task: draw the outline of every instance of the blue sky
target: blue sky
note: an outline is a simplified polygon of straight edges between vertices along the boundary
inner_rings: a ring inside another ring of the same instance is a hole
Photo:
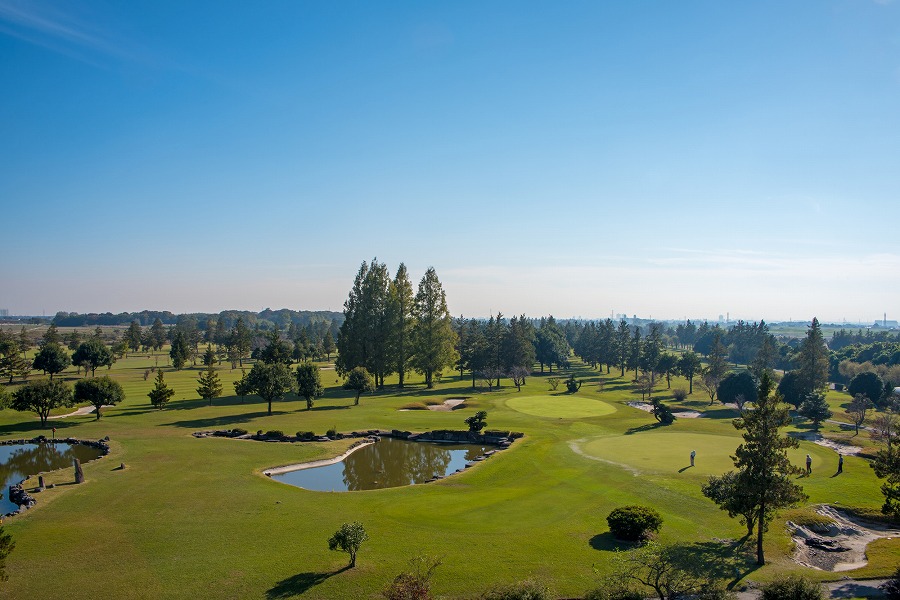
[[[275,308],[340,310],[361,261],[377,257],[393,271],[403,260],[416,283],[429,265],[437,269],[454,315],[513,314],[604,317],[614,312],[658,318],[709,318],[867,320],[900,314],[900,2],[865,0],[729,3],[714,1],[393,3],[270,1],[264,3],[0,0],[0,214],[3,218],[0,305],[15,314],[166,309],[177,312]]]

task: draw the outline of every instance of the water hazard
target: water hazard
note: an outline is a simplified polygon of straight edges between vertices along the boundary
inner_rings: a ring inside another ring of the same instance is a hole
[[[273,475],[273,479],[310,490],[325,491],[354,491],[380,489],[424,483],[436,477],[447,475],[465,467],[465,464],[484,454],[486,447],[479,445],[414,442],[383,437],[379,442],[360,448],[338,463]]]
[[[3,483],[0,491],[4,495],[0,501],[0,514],[4,514],[17,510],[18,506],[8,500],[8,486],[20,483],[26,476],[73,466],[73,459],[78,458],[82,464],[100,457],[102,453],[99,449],[79,444],[49,443],[39,444],[28,443],[16,445],[0,445],[0,479]],[[37,486],[37,481],[23,485],[26,489]]]

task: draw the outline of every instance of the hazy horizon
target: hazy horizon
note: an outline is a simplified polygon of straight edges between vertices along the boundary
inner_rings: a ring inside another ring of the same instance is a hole
[[[603,318],[618,313],[665,319],[811,320],[868,323],[900,315],[900,245],[894,224],[900,222],[900,36],[900,3],[887,0],[763,1],[740,5],[706,1],[630,3],[463,2],[446,5],[311,4],[277,0],[259,6],[42,0],[0,0],[0,72],[7,90],[0,98],[0,213],[4,218],[4,250],[0,268],[0,310],[35,315],[68,312],[126,312],[154,307],[178,313],[273,307],[340,311],[361,262],[376,257],[393,272],[405,261],[414,285],[430,265],[437,269],[453,315],[521,314]]]

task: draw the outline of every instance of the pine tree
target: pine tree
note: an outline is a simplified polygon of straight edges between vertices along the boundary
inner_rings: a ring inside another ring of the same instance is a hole
[[[813,318],[812,322],[808,329],[806,337],[801,343],[796,359],[800,383],[800,387],[804,394],[822,391],[827,385],[827,380],[829,369],[829,351],[827,347],[817,318]]]
[[[705,485],[703,491],[732,516],[738,511],[748,523],[757,522],[757,565],[765,564],[763,545],[764,532],[779,509],[789,507],[807,499],[801,487],[793,482],[793,476],[802,473],[801,469],[793,465],[788,458],[787,450],[799,446],[797,439],[780,435],[779,429],[792,423],[787,406],[782,405],[781,396],[772,393],[774,385],[768,374],[764,375],[759,385],[757,398],[753,409],[734,421],[735,428],[743,431],[744,442],[736,450],[733,459],[737,472],[726,473],[723,478],[729,478],[729,486],[714,486],[721,478],[710,478],[709,487],[718,488],[716,497],[709,494]]]
[[[202,398],[208,400],[210,407],[212,404],[212,400],[220,396],[222,392],[223,388],[220,378],[214,368],[212,363],[209,363],[204,371],[201,372],[198,378],[198,384],[197,393]],[[208,347],[208,354],[211,350],[211,347]]]
[[[409,369],[412,350],[412,336],[414,321],[413,315],[414,293],[405,265],[401,263],[394,278],[389,287],[389,316],[391,327],[389,338],[389,353],[394,364],[392,369],[399,374],[399,388],[404,387],[406,373]]]
[[[157,370],[157,373],[154,386],[148,394],[152,405],[156,408],[162,410],[171,398],[175,394],[175,390],[169,388],[165,382],[162,370]]]
[[[457,357],[455,348],[456,336],[452,326],[452,320],[447,307],[445,293],[433,267],[429,267],[421,281],[415,299],[413,312],[415,319],[413,334],[414,357],[412,361],[414,368],[425,376],[426,387],[430,389],[434,386],[434,376],[439,376],[444,368],[453,365]]]
[[[189,350],[187,341],[184,334],[180,329],[176,329],[172,342],[170,350],[170,355],[173,367],[177,370],[181,370],[184,366],[189,356]]]

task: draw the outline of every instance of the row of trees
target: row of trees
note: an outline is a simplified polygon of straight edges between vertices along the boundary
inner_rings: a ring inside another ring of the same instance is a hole
[[[444,369],[454,364],[457,359],[456,338],[446,301],[446,295],[434,269],[429,268],[421,280],[415,294],[405,265],[401,264],[392,280],[386,265],[373,259],[371,264],[363,262],[356,276],[348,298],[344,305],[344,319],[337,342],[338,356],[335,365],[339,374],[346,375],[357,367],[362,367],[372,374],[378,388],[383,387],[386,376],[398,374],[400,387],[404,387],[406,374],[412,369],[424,375],[426,386],[432,388]]]

